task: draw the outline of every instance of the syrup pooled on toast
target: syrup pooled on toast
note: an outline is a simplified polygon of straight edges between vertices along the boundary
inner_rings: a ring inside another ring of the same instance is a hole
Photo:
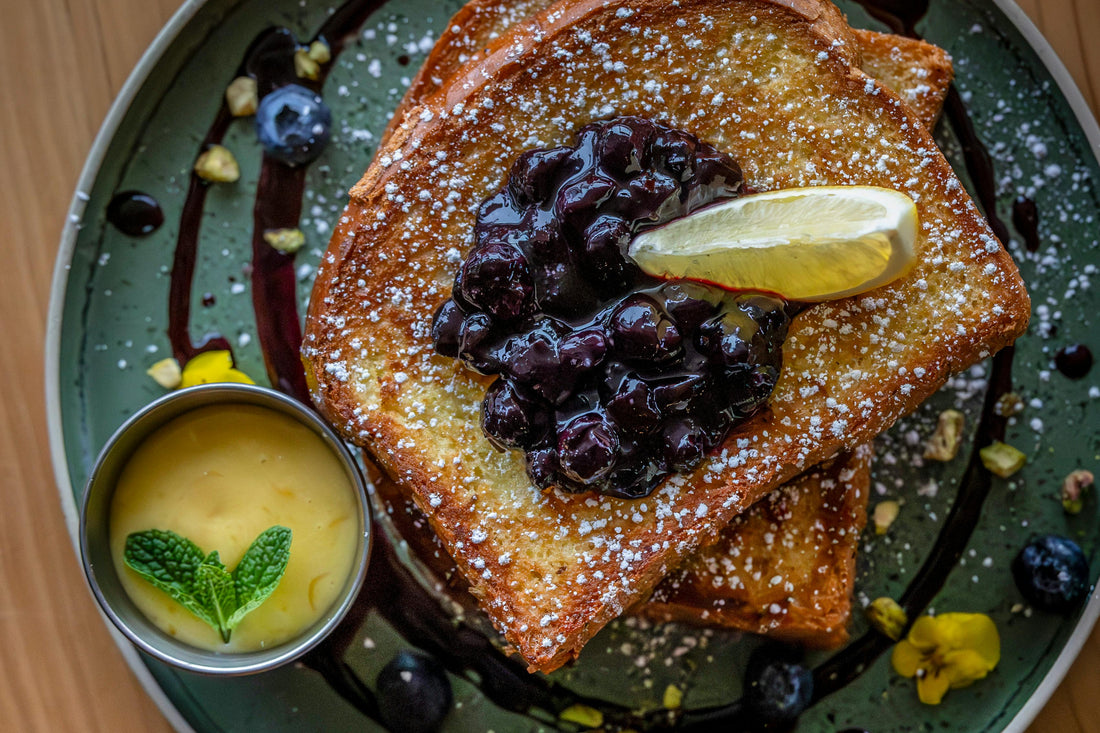
[[[515,162],[506,185],[481,205],[475,230],[476,244],[459,269],[452,296],[437,310],[432,340],[439,354],[458,358],[476,372],[501,375],[489,388],[482,405],[482,427],[497,448],[525,450],[528,475],[536,485],[634,498],[648,495],[666,474],[694,469],[708,451],[721,443],[733,424],[755,413],[769,397],[778,378],[789,317],[783,300],[760,294],[734,294],[717,287],[682,280],[660,280],[644,274],[624,253],[630,238],[640,230],[683,216],[717,199],[739,196],[745,190],[737,162],[687,133],[633,116],[591,123],[580,131],[576,145],[527,151]]]

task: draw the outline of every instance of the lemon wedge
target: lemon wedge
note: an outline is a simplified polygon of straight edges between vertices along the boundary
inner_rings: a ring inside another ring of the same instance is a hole
[[[749,195],[711,206],[636,236],[627,252],[646,273],[659,277],[701,280],[734,290],[760,290],[776,293],[790,300],[823,301],[861,293],[886,284],[906,273],[914,263],[918,221],[914,200],[895,190],[868,186],[825,186],[787,189]]]

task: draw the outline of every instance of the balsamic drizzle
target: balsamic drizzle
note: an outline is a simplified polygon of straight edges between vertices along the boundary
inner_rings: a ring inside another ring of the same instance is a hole
[[[1055,355],[1054,359],[1055,365],[1059,372],[1070,379],[1082,379],[1089,373],[1093,364],[1093,356],[1090,349],[1083,344],[1075,343],[1062,347]]]
[[[160,227],[164,220],[164,213],[156,199],[141,191],[129,190],[120,192],[110,199],[106,211],[106,220],[124,234],[135,237],[148,235]]]
[[[1019,196],[1014,201],[1012,209],[1012,219],[1013,225],[1023,238],[1027,252],[1037,252],[1040,245],[1038,233],[1038,211],[1035,201],[1025,196]]]
[[[477,674],[481,691],[499,707],[550,723],[569,705],[581,703],[602,711],[607,726],[708,731],[720,724],[736,731],[749,726],[741,702],[674,715],[662,710],[640,716],[622,706],[574,693],[543,676],[528,674],[522,666],[499,651],[488,638],[450,616],[402,563],[383,528],[376,523],[373,551],[364,588],[343,623],[302,661],[321,675],[333,690],[370,718],[380,720],[376,698],[344,658],[369,612],[378,611],[407,641],[435,655],[453,674]],[[260,344],[270,382],[282,391],[310,404],[299,354],[301,338],[293,257],[276,251],[263,241],[264,230],[298,226],[305,183],[305,167],[293,168],[264,155],[253,213],[252,258],[252,295]],[[914,620],[940,591],[965,548],[992,484],[988,473],[981,467],[977,449],[1004,436],[1005,419],[993,409],[999,397],[1011,390],[1012,346],[995,355],[973,450],[955,500],[930,555],[899,601]],[[174,356],[182,363],[206,349],[231,349],[225,338],[216,334],[195,345],[189,333],[191,291],[207,185],[193,173],[181,215],[170,284],[168,333]],[[944,109],[962,145],[965,163],[992,230],[1004,242],[1009,231],[997,216],[992,161],[978,137],[957,90],[952,85]],[[237,73],[256,77],[260,95],[291,81],[319,90],[325,79],[310,82],[296,78],[291,60],[298,43],[286,28],[263,31],[249,48]],[[815,703],[857,679],[894,642],[872,630],[814,669]],[[314,38],[327,41],[334,61],[361,26],[387,0],[347,0],[325,22]],[[898,34],[919,38],[915,27],[928,10],[928,0],[856,0]],[[1029,199],[1013,208],[1013,222],[1033,252],[1031,233],[1038,218]],[[233,118],[223,102],[203,140],[202,149],[222,141]]]
[[[305,184],[305,167],[291,167],[264,154],[253,211],[251,278],[253,307],[256,316],[258,337],[270,384],[307,404],[311,403],[298,351],[302,339],[297,303],[294,257],[275,250],[262,239],[265,230],[298,227]],[[170,283],[168,333],[174,357],[183,365],[200,352],[213,349],[233,351],[226,338],[212,335],[197,345],[192,342],[188,327],[191,309],[191,293],[200,229],[208,185],[192,171],[181,217]],[[303,84],[319,91],[332,64],[325,64],[317,81],[299,79],[294,71],[293,55],[299,44],[287,28],[274,28],[262,32],[250,45],[236,74],[254,77],[260,97],[287,83]],[[328,18],[313,39],[328,42],[333,62],[369,16],[382,6],[386,0],[349,0]],[[224,100],[200,148],[221,143],[233,119]]]

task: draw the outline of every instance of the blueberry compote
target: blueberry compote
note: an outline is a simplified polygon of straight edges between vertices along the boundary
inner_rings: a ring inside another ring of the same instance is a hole
[[[514,162],[506,185],[482,204],[478,214],[474,246],[457,273],[452,296],[436,312],[432,333],[436,350],[481,373],[501,375],[488,389],[482,407],[482,427],[497,448],[525,450],[528,473],[535,485],[633,498],[648,495],[665,474],[694,469],[707,451],[721,443],[733,423],[755,413],[767,400],[779,376],[782,343],[790,321],[783,301],[762,294],[734,293],[690,281],[660,280],[646,275],[624,254],[629,240],[639,230],[669,221],[720,198],[736,197],[744,191],[741,171],[733,159],[687,133],[640,118],[622,117],[584,126],[574,146],[527,151]]]

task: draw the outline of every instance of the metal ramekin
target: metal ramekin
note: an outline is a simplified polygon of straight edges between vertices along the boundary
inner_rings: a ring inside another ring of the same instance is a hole
[[[140,649],[159,660],[189,671],[207,674],[242,675],[268,670],[297,658],[321,641],[345,617],[365,578],[371,543],[371,516],[366,482],[353,455],[333,430],[317,414],[299,402],[276,391],[259,386],[227,383],[201,385],[176,391],[147,405],[118,428],[103,448],[85,487],[79,529],[80,549],[84,571],[94,595],[105,614],[122,633]],[[183,642],[158,629],[133,603],[122,585],[112,558],[109,543],[109,519],[111,502],[120,473],[139,445],[154,431],[183,414],[197,408],[234,403],[264,407],[289,416],[316,433],[340,460],[356,493],[360,523],[358,561],[338,597],[325,615],[295,638],[271,648],[248,652],[212,652]]]

